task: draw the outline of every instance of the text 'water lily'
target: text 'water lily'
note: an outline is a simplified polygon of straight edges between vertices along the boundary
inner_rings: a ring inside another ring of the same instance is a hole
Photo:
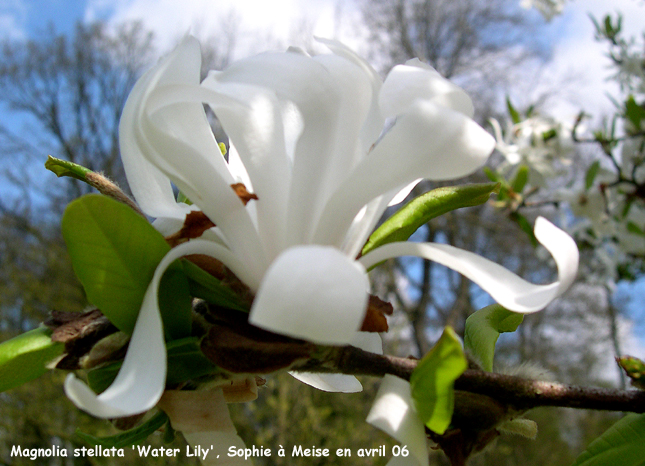
[[[536,224],[536,237],[554,255],[559,273],[558,281],[549,285],[532,285],[496,264],[471,253],[441,244],[389,243],[355,260],[381,215],[398,192],[420,178],[443,180],[465,176],[484,164],[496,141],[472,120],[473,104],[465,92],[416,59],[393,69],[383,83],[367,62],[338,42],[321,40],[333,53],[312,57],[296,49],[283,53],[265,53],[235,63],[222,72],[213,72],[200,83],[200,46],[195,39],[189,38],[137,82],[126,104],[120,126],[121,151],[130,187],[142,211],[156,219],[154,224],[165,236],[178,232],[191,210],[200,210],[215,226],[200,237],[174,247],[159,265],[146,294],[124,363],[114,384],[98,397],[72,375],[66,381],[66,393],[79,407],[99,417],[118,417],[148,410],[157,403],[165,387],[166,362],[157,293],[162,273],[176,258],[189,254],[206,254],[224,263],[256,295],[248,318],[252,324],[280,334],[328,345],[356,344],[371,351],[380,351],[380,335],[359,333],[366,309],[369,289],[366,269],[388,258],[412,254],[436,261],[469,277],[506,308],[523,313],[538,311],[569,287],[576,273],[578,252],[570,237],[543,219]],[[297,378],[325,390],[356,391],[362,387],[353,376],[298,373]],[[230,139],[228,162],[222,155],[203,107],[208,104]],[[244,204],[230,186],[242,182],[258,199]],[[172,182],[192,201],[192,205],[175,201]]]

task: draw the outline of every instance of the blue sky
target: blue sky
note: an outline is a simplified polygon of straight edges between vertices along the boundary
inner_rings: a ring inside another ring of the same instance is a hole
[[[128,20],[139,19],[158,36],[160,49],[168,48],[188,31],[217,31],[224,17],[234,8],[239,17],[241,39],[239,45],[242,54],[258,52],[268,36],[286,43],[303,28],[321,36],[339,38],[354,48],[365,53],[364,31],[356,27],[358,10],[353,1],[321,0],[273,0],[269,2],[264,0],[127,0],[3,0],[0,4],[0,38],[26,39],[36,37],[51,24],[59,32],[71,32],[76,22],[103,19],[113,24]],[[639,0],[569,0],[562,15],[557,17],[544,29],[544,33],[554,40],[554,58],[541,73],[542,85],[536,84],[528,94],[525,89],[533,87],[531,82],[520,82],[514,98],[526,106],[532,98],[554,82],[569,81],[568,85],[562,88],[550,110],[562,118],[573,118],[581,108],[598,116],[613,109],[605,93],[618,93],[606,81],[608,73],[604,47],[595,43],[589,13],[601,19],[605,14],[620,11],[624,16],[624,28],[627,34],[638,35],[645,27],[645,5]],[[638,299],[629,305],[635,309]],[[527,70],[527,76],[532,74],[533,70]]]
[[[139,19],[158,36],[160,49],[167,49],[188,31],[206,35],[221,28],[222,21],[233,9],[239,18],[240,30],[238,48],[240,55],[257,52],[268,43],[267,38],[287,44],[304,29],[321,36],[339,38],[360,52],[366,52],[363,40],[367,32],[357,27],[359,13],[355,1],[325,0],[217,0],[60,0],[3,0],[0,4],[0,37],[26,38],[35,36],[51,24],[60,32],[70,31],[77,20],[105,19],[115,24],[122,21]],[[587,14],[601,17],[606,13],[621,11],[624,15],[624,27],[627,33],[638,34],[645,26],[645,8],[640,0],[568,0],[563,15],[555,18],[544,30],[544,34],[554,39],[555,46],[553,60],[541,74],[543,83],[569,81],[568,87],[562,90],[551,111],[563,117],[574,116],[581,107],[595,115],[611,110],[611,104],[605,95],[607,71],[603,47],[593,42],[593,28]],[[518,83],[517,96],[518,100],[536,98],[549,84]],[[532,71],[528,71],[527,76],[535,75]],[[538,15],[535,11],[527,13]]]

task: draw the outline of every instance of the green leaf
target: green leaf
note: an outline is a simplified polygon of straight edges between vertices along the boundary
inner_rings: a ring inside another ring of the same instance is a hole
[[[589,168],[586,173],[585,178],[585,189],[588,190],[592,187],[596,177],[599,172],[600,166],[600,161],[596,159]]]
[[[80,165],[67,161],[53,157],[50,154],[45,164],[45,168],[51,171],[59,177],[68,176],[82,181],[86,181],[86,174],[92,172],[92,171]]]
[[[467,369],[467,361],[460,342],[452,327],[446,327],[441,337],[429,353],[420,360],[410,379],[411,393],[418,413],[421,419],[429,429],[441,435],[445,432],[450,424],[454,408],[454,381]]]
[[[105,437],[96,437],[76,429],[75,435],[86,442],[94,446],[100,445],[106,448],[123,448],[138,444],[145,440],[158,429],[168,422],[168,417],[164,412],[160,411],[147,421],[141,425],[113,436]]]
[[[629,232],[633,234],[641,236],[645,236],[645,230],[638,225],[632,221],[628,221],[626,227]]]
[[[163,443],[167,445],[172,443],[176,438],[176,432],[173,428],[171,424],[170,419],[168,419],[164,426],[163,433],[163,437],[162,439]]]
[[[196,337],[191,337],[167,343],[167,362],[168,366],[166,382],[170,385],[175,385],[207,375],[212,374],[218,370],[217,366],[204,356],[200,349],[200,340]],[[117,361],[91,370],[87,373],[88,383],[91,389],[97,393],[101,393],[108,388],[116,377],[123,361]]]
[[[220,281],[193,263],[187,260],[183,260],[182,263],[186,274],[189,279],[190,292],[191,296],[203,299],[208,302],[222,307],[239,310],[245,312],[249,312],[249,308],[238,295]]]
[[[506,99],[506,103],[509,114],[513,123],[516,124],[520,123],[521,119],[521,117],[519,113],[514,107],[511,102],[509,97],[507,95]]]
[[[632,95],[630,95],[625,103],[625,115],[628,120],[633,124],[636,131],[640,131],[643,120],[645,120],[645,106],[641,105],[637,103]]]
[[[506,181],[503,176],[502,176],[498,173],[492,170],[488,167],[484,167],[483,170],[485,174],[489,179],[492,182],[504,184]]]
[[[90,194],[71,202],[64,213],[62,224],[63,235],[77,276],[83,285],[89,301],[101,310],[116,327],[127,333],[132,333],[146,290],[160,261],[170,249],[163,237],[143,218],[127,206],[105,196]],[[174,339],[190,335],[191,325],[191,304],[188,285],[180,263],[173,263],[163,279],[161,303],[173,295],[172,302],[161,306],[162,317],[167,338]]]
[[[548,142],[548,141],[557,137],[557,133],[556,129],[552,128],[551,129],[542,133],[542,138],[544,142]]]
[[[190,292],[189,280],[184,272],[181,261],[175,261],[165,272],[162,277],[159,285],[158,298],[160,314],[161,314],[164,326],[164,330],[167,340],[175,340],[187,337],[191,334],[192,328],[192,298]]]
[[[168,344],[168,366],[167,383],[171,385],[175,385],[207,375],[212,374],[218,370],[218,367],[209,360],[202,352],[200,348],[200,339],[196,337],[192,337],[172,342]]]
[[[521,165],[516,172],[515,176],[511,182],[511,187],[515,193],[521,194],[524,189],[528,181],[529,173],[529,168],[525,165]]]
[[[527,234],[531,243],[533,247],[537,247],[539,243],[536,238],[534,233],[533,228],[527,219],[523,215],[518,212],[510,212],[509,216],[520,228],[523,231]]]
[[[638,388],[645,390],[645,362],[635,357],[628,356],[624,356],[617,359],[619,366],[624,370],[626,374],[631,380],[633,385]]]
[[[576,460],[572,466],[645,466],[645,414],[628,414],[591,443],[588,447]]]
[[[47,364],[62,354],[64,350],[64,343],[54,342],[50,338],[52,331],[45,327],[40,327],[15,337],[0,344],[0,392],[14,388],[39,377],[47,371]]]
[[[414,199],[408,203],[380,226],[370,237],[363,249],[362,254],[366,254],[370,251],[384,244],[397,241],[405,241],[419,228],[430,220],[453,210],[465,207],[481,205],[487,201],[492,193],[499,191],[500,183],[486,183],[461,186],[437,188]]]
[[[492,372],[495,346],[500,334],[508,332],[514,332],[523,321],[523,314],[512,312],[497,304],[493,304],[477,311],[467,318],[465,326],[464,341],[464,348],[479,360],[484,370]]]
[[[179,191],[177,197],[177,202],[184,203],[188,205],[192,205],[192,201],[187,197],[186,196],[183,192]]]

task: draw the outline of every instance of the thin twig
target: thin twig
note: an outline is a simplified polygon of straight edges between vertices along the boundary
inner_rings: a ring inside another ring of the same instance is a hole
[[[566,407],[571,408],[645,413],[645,391],[611,389],[576,386],[543,381],[525,379],[520,377],[468,369],[455,382],[455,389],[487,396],[504,404],[522,410],[543,406]],[[381,377],[387,374],[394,375],[408,381],[417,364],[417,360],[370,353],[351,346],[325,348],[327,354],[324,360],[310,361],[297,369],[302,370],[322,372],[333,372],[356,375],[365,375]]]

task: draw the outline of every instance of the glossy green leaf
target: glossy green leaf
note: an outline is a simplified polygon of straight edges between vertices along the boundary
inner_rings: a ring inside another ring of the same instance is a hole
[[[64,344],[52,341],[50,337],[52,332],[47,327],[40,327],[15,337],[0,344],[0,392],[14,388],[39,377],[47,371],[47,364],[62,354],[64,350]]]
[[[83,432],[77,429],[75,435],[86,442],[94,446],[100,445],[106,448],[123,448],[138,444],[145,440],[158,429],[168,422],[168,417],[164,412],[160,411],[147,421],[141,425],[113,436],[105,437],[97,437]]]
[[[50,154],[45,164],[45,168],[51,171],[59,177],[68,176],[82,181],[86,181],[86,174],[92,171],[80,165],[64,160],[53,157]]]
[[[596,159],[589,168],[586,173],[585,178],[585,189],[588,190],[592,187],[596,177],[598,175],[600,168],[600,161]]]
[[[637,132],[642,129],[642,124],[645,119],[645,105],[640,105],[635,101],[634,97],[630,95],[625,103],[625,117],[631,122]]]
[[[386,221],[372,234],[363,249],[362,254],[366,254],[381,245],[397,241],[405,241],[420,227],[432,219],[446,213],[460,208],[480,205],[486,202],[493,192],[498,192],[500,186],[498,182],[460,186],[438,188],[422,195],[409,202]]]
[[[576,460],[572,466],[645,466],[645,414],[628,414],[591,443],[588,447]]]
[[[464,341],[464,347],[469,352],[482,364],[482,368],[487,371],[492,372],[495,346],[500,334],[508,332],[514,332],[523,321],[523,314],[512,312],[497,304],[493,304],[477,311],[467,318],[465,326]]]
[[[513,221],[517,223],[521,230],[525,232],[529,239],[533,247],[537,247],[539,243],[536,238],[532,226],[526,217],[518,212],[512,212],[508,215]]]
[[[483,167],[483,170],[488,179],[493,182],[498,183],[505,183],[506,181],[503,176],[502,176],[498,173],[496,171],[492,170],[488,167]]]
[[[183,260],[184,271],[189,279],[190,292],[191,296],[203,299],[212,304],[227,308],[239,310],[245,312],[249,312],[249,307],[228,287],[219,280],[188,260]]]
[[[525,165],[521,165],[516,172],[515,176],[511,182],[511,187],[515,193],[522,193],[528,181],[529,173],[529,168]]]
[[[459,339],[451,327],[446,327],[440,339],[431,350],[419,362],[410,379],[411,394],[414,400],[417,412],[427,427],[438,434],[443,434],[450,424],[454,408],[454,381],[467,369],[467,362]]]
[[[519,113],[514,107],[511,102],[509,97],[507,95],[506,99],[506,103],[509,114],[513,123],[516,124],[520,123],[521,119],[521,117]]]
[[[64,213],[62,224],[63,235],[77,276],[83,285],[89,301],[101,310],[116,327],[127,333],[132,332],[147,288],[160,261],[170,249],[163,237],[144,219],[127,206],[105,196],[90,194],[71,202]],[[161,288],[166,290],[160,303],[173,296],[172,303],[162,306],[162,317],[167,338],[174,339],[189,335],[191,326],[191,311],[188,284],[180,264],[176,262],[168,269]]]
[[[171,385],[175,385],[207,375],[212,374],[217,371],[217,366],[212,363],[201,351],[199,346],[200,340],[196,337],[190,337],[184,339],[172,341],[167,343],[167,384]],[[91,370],[87,373],[88,383],[91,389],[97,393],[101,393],[108,388],[116,377],[123,362],[119,361]]]

